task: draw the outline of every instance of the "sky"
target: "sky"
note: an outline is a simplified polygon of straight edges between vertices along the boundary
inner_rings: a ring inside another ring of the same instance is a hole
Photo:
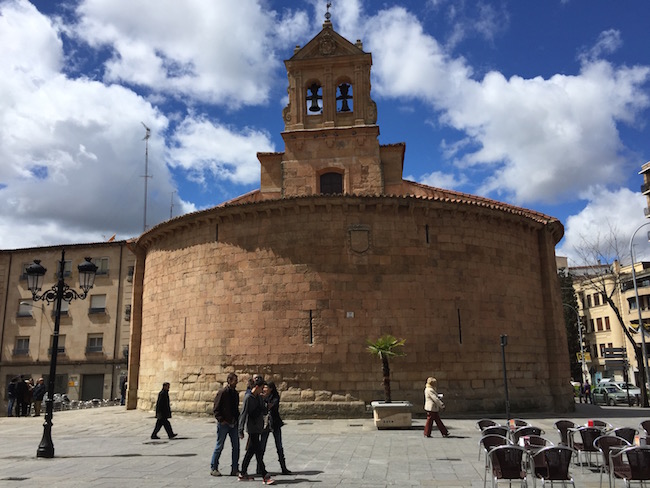
[[[260,171],[257,152],[284,151],[282,110],[287,102],[287,78],[284,62],[321,30],[326,10],[326,0],[127,0],[0,0],[0,250],[132,238],[168,218],[214,206],[259,187]],[[644,223],[641,166],[650,160],[650,30],[650,1],[631,0],[626,3],[584,0],[504,1],[436,0],[332,0],[330,11],[334,29],[350,41],[362,40],[365,51],[373,54],[372,96],[377,105],[380,144],[406,143],[404,177],[425,184],[475,194],[539,211],[560,219],[566,232],[555,253],[569,257],[571,266],[585,264],[579,249],[615,237],[623,260],[629,260],[629,238]],[[637,259],[650,256],[643,228],[634,240]]]

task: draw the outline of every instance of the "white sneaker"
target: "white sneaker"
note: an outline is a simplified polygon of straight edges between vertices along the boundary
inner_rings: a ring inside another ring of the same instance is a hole
[[[210,471],[211,476],[215,476],[217,477],[222,476],[220,472],[216,469],[214,469]]]

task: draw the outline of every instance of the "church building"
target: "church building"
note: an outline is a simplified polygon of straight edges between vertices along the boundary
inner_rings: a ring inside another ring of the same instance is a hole
[[[554,248],[563,235],[563,224],[548,215],[489,199],[403,180],[405,143],[379,144],[378,108],[371,96],[371,54],[364,51],[361,41],[351,43],[336,32],[328,18],[320,32],[286,62],[289,101],[282,113],[284,152],[260,153],[260,188],[218,206],[165,221],[143,233],[134,244],[136,260],[131,318],[128,408],[151,409],[162,383],[169,380],[174,411],[210,413],[215,392],[234,371],[242,381],[255,372],[275,381],[282,391],[282,401],[304,415],[352,416],[357,406],[383,399],[381,361],[367,352],[367,343],[388,333],[405,341],[404,356],[391,359],[392,399],[412,401],[415,413],[421,412],[426,378],[434,375],[450,412],[506,412],[501,337],[507,334],[506,359],[511,411],[567,411],[573,404],[562,302],[556,272]]]

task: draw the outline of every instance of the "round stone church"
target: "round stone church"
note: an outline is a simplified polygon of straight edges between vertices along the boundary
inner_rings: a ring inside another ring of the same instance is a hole
[[[260,188],[216,207],[169,220],[145,232],[133,244],[136,257],[129,364],[128,408],[151,409],[163,381],[169,381],[174,412],[211,412],[214,395],[230,371],[239,374],[241,391],[249,374],[260,373],[280,386],[284,407],[304,416],[364,416],[366,404],[383,398],[381,361],[367,352],[367,343],[387,334],[405,340],[404,355],[390,360],[392,399],[412,401],[415,413],[422,411],[425,378],[435,375],[449,412],[506,412],[501,335],[508,335],[505,350],[511,412],[542,410],[566,411],[572,406],[567,345],[554,250],[564,231],[559,220],[531,210],[484,198],[416,183],[402,179],[405,143],[380,145],[376,103],[371,98],[370,78],[372,59],[359,41],[353,44],[335,32],[328,19],[320,33],[285,62],[289,84],[289,103],[283,111],[285,151],[258,154],[261,172]]]

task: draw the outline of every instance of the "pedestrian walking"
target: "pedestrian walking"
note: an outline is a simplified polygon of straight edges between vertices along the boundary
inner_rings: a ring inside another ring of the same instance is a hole
[[[583,387],[583,391],[585,399],[585,403],[592,403],[591,394],[591,386],[589,382],[589,380],[585,380],[584,386]]]
[[[258,468],[265,484],[272,484],[274,481],[267,472],[263,461],[263,449],[261,438],[264,428],[264,412],[265,408],[264,401],[261,395],[265,382],[261,377],[257,377],[251,390],[250,394],[245,396],[243,407],[239,420],[238,430],[240,439],[244,438],[244,430],[248,431],[249,437],[245,455],[242,464],[239,480],[250,480],[254,478],[249,476],[247,470],[253,456],[255,456]]]
[[[150,439],[159,439],[158,435],[157,435],[160,430],[163,426],[170,440],[174,438],[178,435],[173,432],[169,419],[172,417],[169,395],[170,382],[164,382],[156,403],[156,424]]]
[[[28,415],[28,403],[29,386],[26,380],[21,376],[20,376],[16,384],[16,417],[24,416]]]
[[[424,437],[431,437],[432,425],[434,421],[443,437],[449,437],[449,432],[441,420],[439,412],[445,408],[444,402],[439,397],[437,393],[437,380],[432,377],[428,377],[424,391],[425,403],[424,408],[427,413],[427,419],[425,424],[424,433]]]
[[[280,395],[274,382],[270,381],[267,384],[268,393],[264,395],[268,412],[270,416],[270,431],[265,431],[262,435],[263,452],[266,451],[267,442],[270,434],[272,431],[274,439],[282,474],[287,475],[293,474],[287,467],[283,449],[281,428],[284,424],[280,416],[279,410],[280,400]]]
[[[216,395],[214,401],[213,411],[217,424],[217,439],[216,444],[211,461],[211,470],[210,474],[213,476],[221,476],[221,472],[218,469],[220,456],[225,445],[226,436],[230,437],[232,452],[232,456],[230,476],[238,476],[239,472],[238,467],[238,461],[240,453],[240,445],[238,433],[239,411],[239,395],[236,389],[238,378],[235,373],[230,373],[226,380],[226,386],[219,390]]]

